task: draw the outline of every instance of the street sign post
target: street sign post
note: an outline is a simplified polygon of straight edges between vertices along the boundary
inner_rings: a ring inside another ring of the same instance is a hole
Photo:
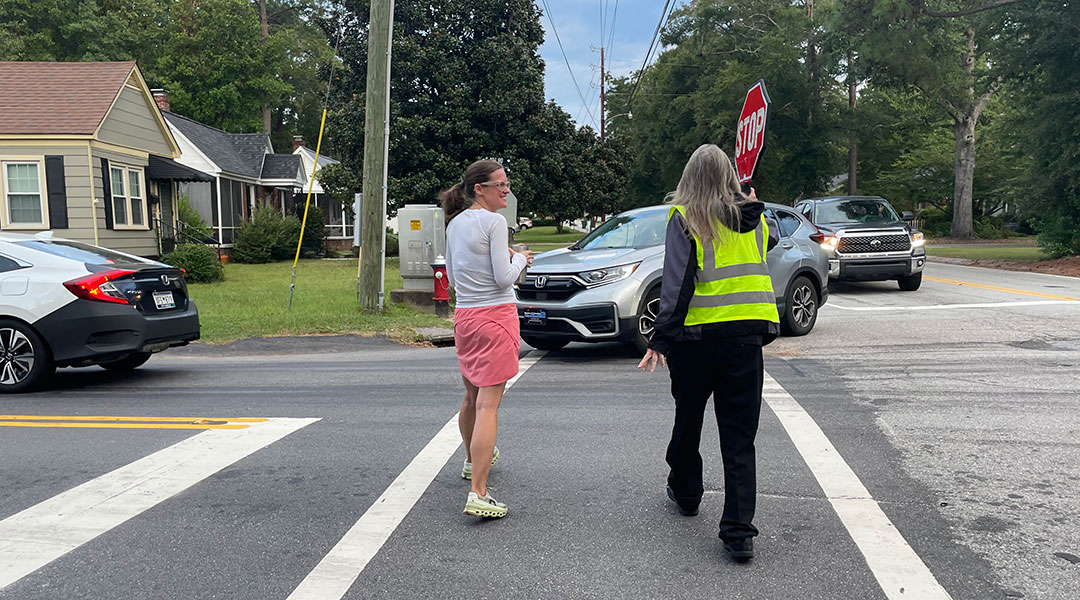
[[[764,147],[765,135],[770,100],[763,80],[759,80],[748,92],[737,124],[736,137],[735,162],[739,183],[748,191],[748,184],[753,178],[762,151]]]

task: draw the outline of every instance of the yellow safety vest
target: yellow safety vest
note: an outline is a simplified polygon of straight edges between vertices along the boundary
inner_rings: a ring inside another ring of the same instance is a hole
[[[768,227],[763,216],[753,232],[741,233],[728,231],[722,249],[720,239],[714,238],[710,244],[705,244],[691,232],[696,248],[697,271],[695,275],[695,290],[684,322],[686,326],[744,320],[757,320],[780,323],[766,260],[766,241],[768,237]],[[686,219],[686,206],[672,205],[668,220],[678,211]]]

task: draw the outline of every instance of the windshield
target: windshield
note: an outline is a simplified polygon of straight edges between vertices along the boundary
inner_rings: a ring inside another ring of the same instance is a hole
[[[118,263],[127,263],[150,262],[143,259],[116,252],[103,248],[73,241],[59,240],[30,240],[16,243],[23,246],[52,255],[70,259],[89,264],[104,265]]]
[[[667,210],[626,215],[619,215],[607,221],[595,230],[572,246],[573,250],[609,248],[641,248],[662,245],[665,240],[667,221]]]
[[[883,200],[870,198],[859,198],[832,202],[826,202],[818,204],[815,222],[823,224],[866,223],[883,222],[896,222],[901,220],[889,204]]]

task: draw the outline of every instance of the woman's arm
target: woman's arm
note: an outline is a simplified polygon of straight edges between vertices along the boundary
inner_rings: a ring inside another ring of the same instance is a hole
[[[667,355],[684,324],[688,309],[694,293],[694,283],[697,267],[695,241],[688,235],[686,225],[680,214],[676,213],[669,221],[666,235],[664,268],[661,291],[660,308],[655,324],[654,333],[648,347],[663,355]]]
[[[513,260],[510,260],[508,230],[505,220],[502,216],[495,213],[496,219],[490,219],[488,227],[489,251],[495,281],[499,288],[509,287],[515,280],[526,266],[528,258],[522,254],[514,254]]]

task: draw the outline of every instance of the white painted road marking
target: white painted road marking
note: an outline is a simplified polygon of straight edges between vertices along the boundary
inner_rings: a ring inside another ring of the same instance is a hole
[[[314,418],[274,418],[241,430],[212,430],[203,432],[83,484],[0,521],[0,590],[87,542],[247,456],[318,420]]]
[[[898,531],[813,419],[783,387],[766,373],[762,398],[778,418],[859,549],[880,586],[890,600],[949,600],[950,596]]]
[[[989,302],[983,303],[924,305],[900,306],[874,306],[854,307],[839,305],[834,302],[830,302],[822,306],[823,309],[835,309],[851,311],[904,311],[988,308],[997,309],[1030,306],[1059,305],[1073,305],[1080,306],[1080,301],[1070,300],[1047,300],[1041,301]]]
[[[461,444],[456,413],[399,475],[384,492],[289,596],[287,600],[338,600],[344,596],[355,581],[416,503]],[[533,350],[520,360],[518,374],[507,383],[506,391],[532,366],[547,353]]]

